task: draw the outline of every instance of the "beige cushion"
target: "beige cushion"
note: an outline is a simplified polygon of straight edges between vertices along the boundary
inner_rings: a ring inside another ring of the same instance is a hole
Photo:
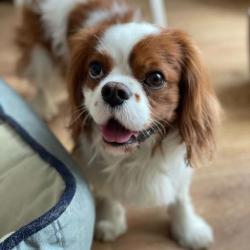
[[[64,182],[59,174],[36,154],[8,125],[0,123],[0,205],[0,238],[5,235],[16,230],[37,218],[46,212],[56,204],[60,198],[65,188]]]

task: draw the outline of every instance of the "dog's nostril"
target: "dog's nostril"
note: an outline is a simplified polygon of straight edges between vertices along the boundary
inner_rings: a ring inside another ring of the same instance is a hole
[[[117,89],[117,96],[123,100],[127,100],[131,97],[129,93],[129,92],[126,91],[122,89]]]
[[[102,96],[107,98],[108,97],[112,96],[113,92],[112,94],[113,91],[111,86],[107,85],[105,85],[102,89]]]
[[[102,94],[104,101],[112,107],[114,107],[122,104],[132,96],[132,93],[127,86],[121,83],[111,82],[109,83],[107,83],[102,89]]]

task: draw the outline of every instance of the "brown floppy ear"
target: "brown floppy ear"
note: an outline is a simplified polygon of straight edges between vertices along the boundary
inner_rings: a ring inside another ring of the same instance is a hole
[[[70,44],[70,59],[69,66],[67,74],[67,80],[69,99],[71,111],[71,118],[70,127],[73,138],[75,142],[78,142],[80,135],[82,131],[90,129],[90,121],[87,121],[87,117],[88,115],[84,109],[83,105],[84,101],[83,91],[84,81],[86,80],[88,64],[88,60],[93,52],[96,45],[98,41],[97,31],[93,29],[84,29],[76,34],[69,42]]]
[[[205,158],[209,158],[211,157],[215,147],[215,131],[217,126],[219,115],[219,105],[216,96],[210,83],[205,68],[201,59],[199,51],[188,36],[184,32],[177,31],[175,36],[180,46],[182,53],[181,66],[182,70],[181,79],[179,84],[180,92],[180,105],[178,111],[178,125],[180,134],[187,147],[187,159],[189,163],[195,165]]]

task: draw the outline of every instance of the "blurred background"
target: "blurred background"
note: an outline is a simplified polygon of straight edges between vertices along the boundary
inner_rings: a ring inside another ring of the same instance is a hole
[[[198,169],[193,182],[192,191],[194,202],[198,210],[209,222],[214,227],[216,240],[212,249],[221,250],[249,250],[250,240],[250,197],[249,193],[250,187],[250,89],[248,55],[248,22],[247,13],[250,0],[165,0],[167,17],[169,26],[182,29],[189,33],[200,47],[209,72],[209,76],[216,91],[224,111],[221,127],[218,134],[217,155],[208,168]],[[165,208],[159,208],[139,210],[131,207],[128,214],[129,218],[129,233],[112,244],[103,244],[95,243],[93,249],[113,250],[156,249],[180,249],[175,243],[169,240],[169,234],[167,226],[167,216]],[[4,79],[18,92],[28,100],[34,95],[35,90],[26,82],[17,78],[14,70],[17,57],[17,51],[13,43],[14,31],[18,20],[16,11],[10,1],[0,1],[0,77]],[[61,113],[47,124],[69,151],[73,147],[67,127],[68,123],[68,107],[64,100],[66,96],[63,84],[55,97],[60,104]],[[147,0],[130,0],[130,2],[140,7],[145,18],[151,20],[149,5]]]

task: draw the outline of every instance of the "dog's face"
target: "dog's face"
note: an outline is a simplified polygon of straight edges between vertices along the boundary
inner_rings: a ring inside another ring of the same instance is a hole
[[[210,124],[211,104],[208,103],[213,95],[202,75],[203,69],[197,56],[197,52],[187,36],[181,32],[173,30],[164,30],[149,24],[141,24],[131,23],[115,25],[106,29],[82,31],[78,33],[72,41],[72,57],[69,75],[69,88],[74,114],[72,126],[74,135],[78,136],[84,128],[97,128],[92,136],[101,138],[102,146],[111,153],[122,154],[133,151],[141,144],[148,140],[153,134],[162,138],[170,127],[178,126],[184,141],[195,135],[189,133],[195,129],[202,129],[207,130],[207,128],[201,128],[200,122]],[[85,110],[81,116],[81,109]],[[204,111],[209,112],[204,115]]]

